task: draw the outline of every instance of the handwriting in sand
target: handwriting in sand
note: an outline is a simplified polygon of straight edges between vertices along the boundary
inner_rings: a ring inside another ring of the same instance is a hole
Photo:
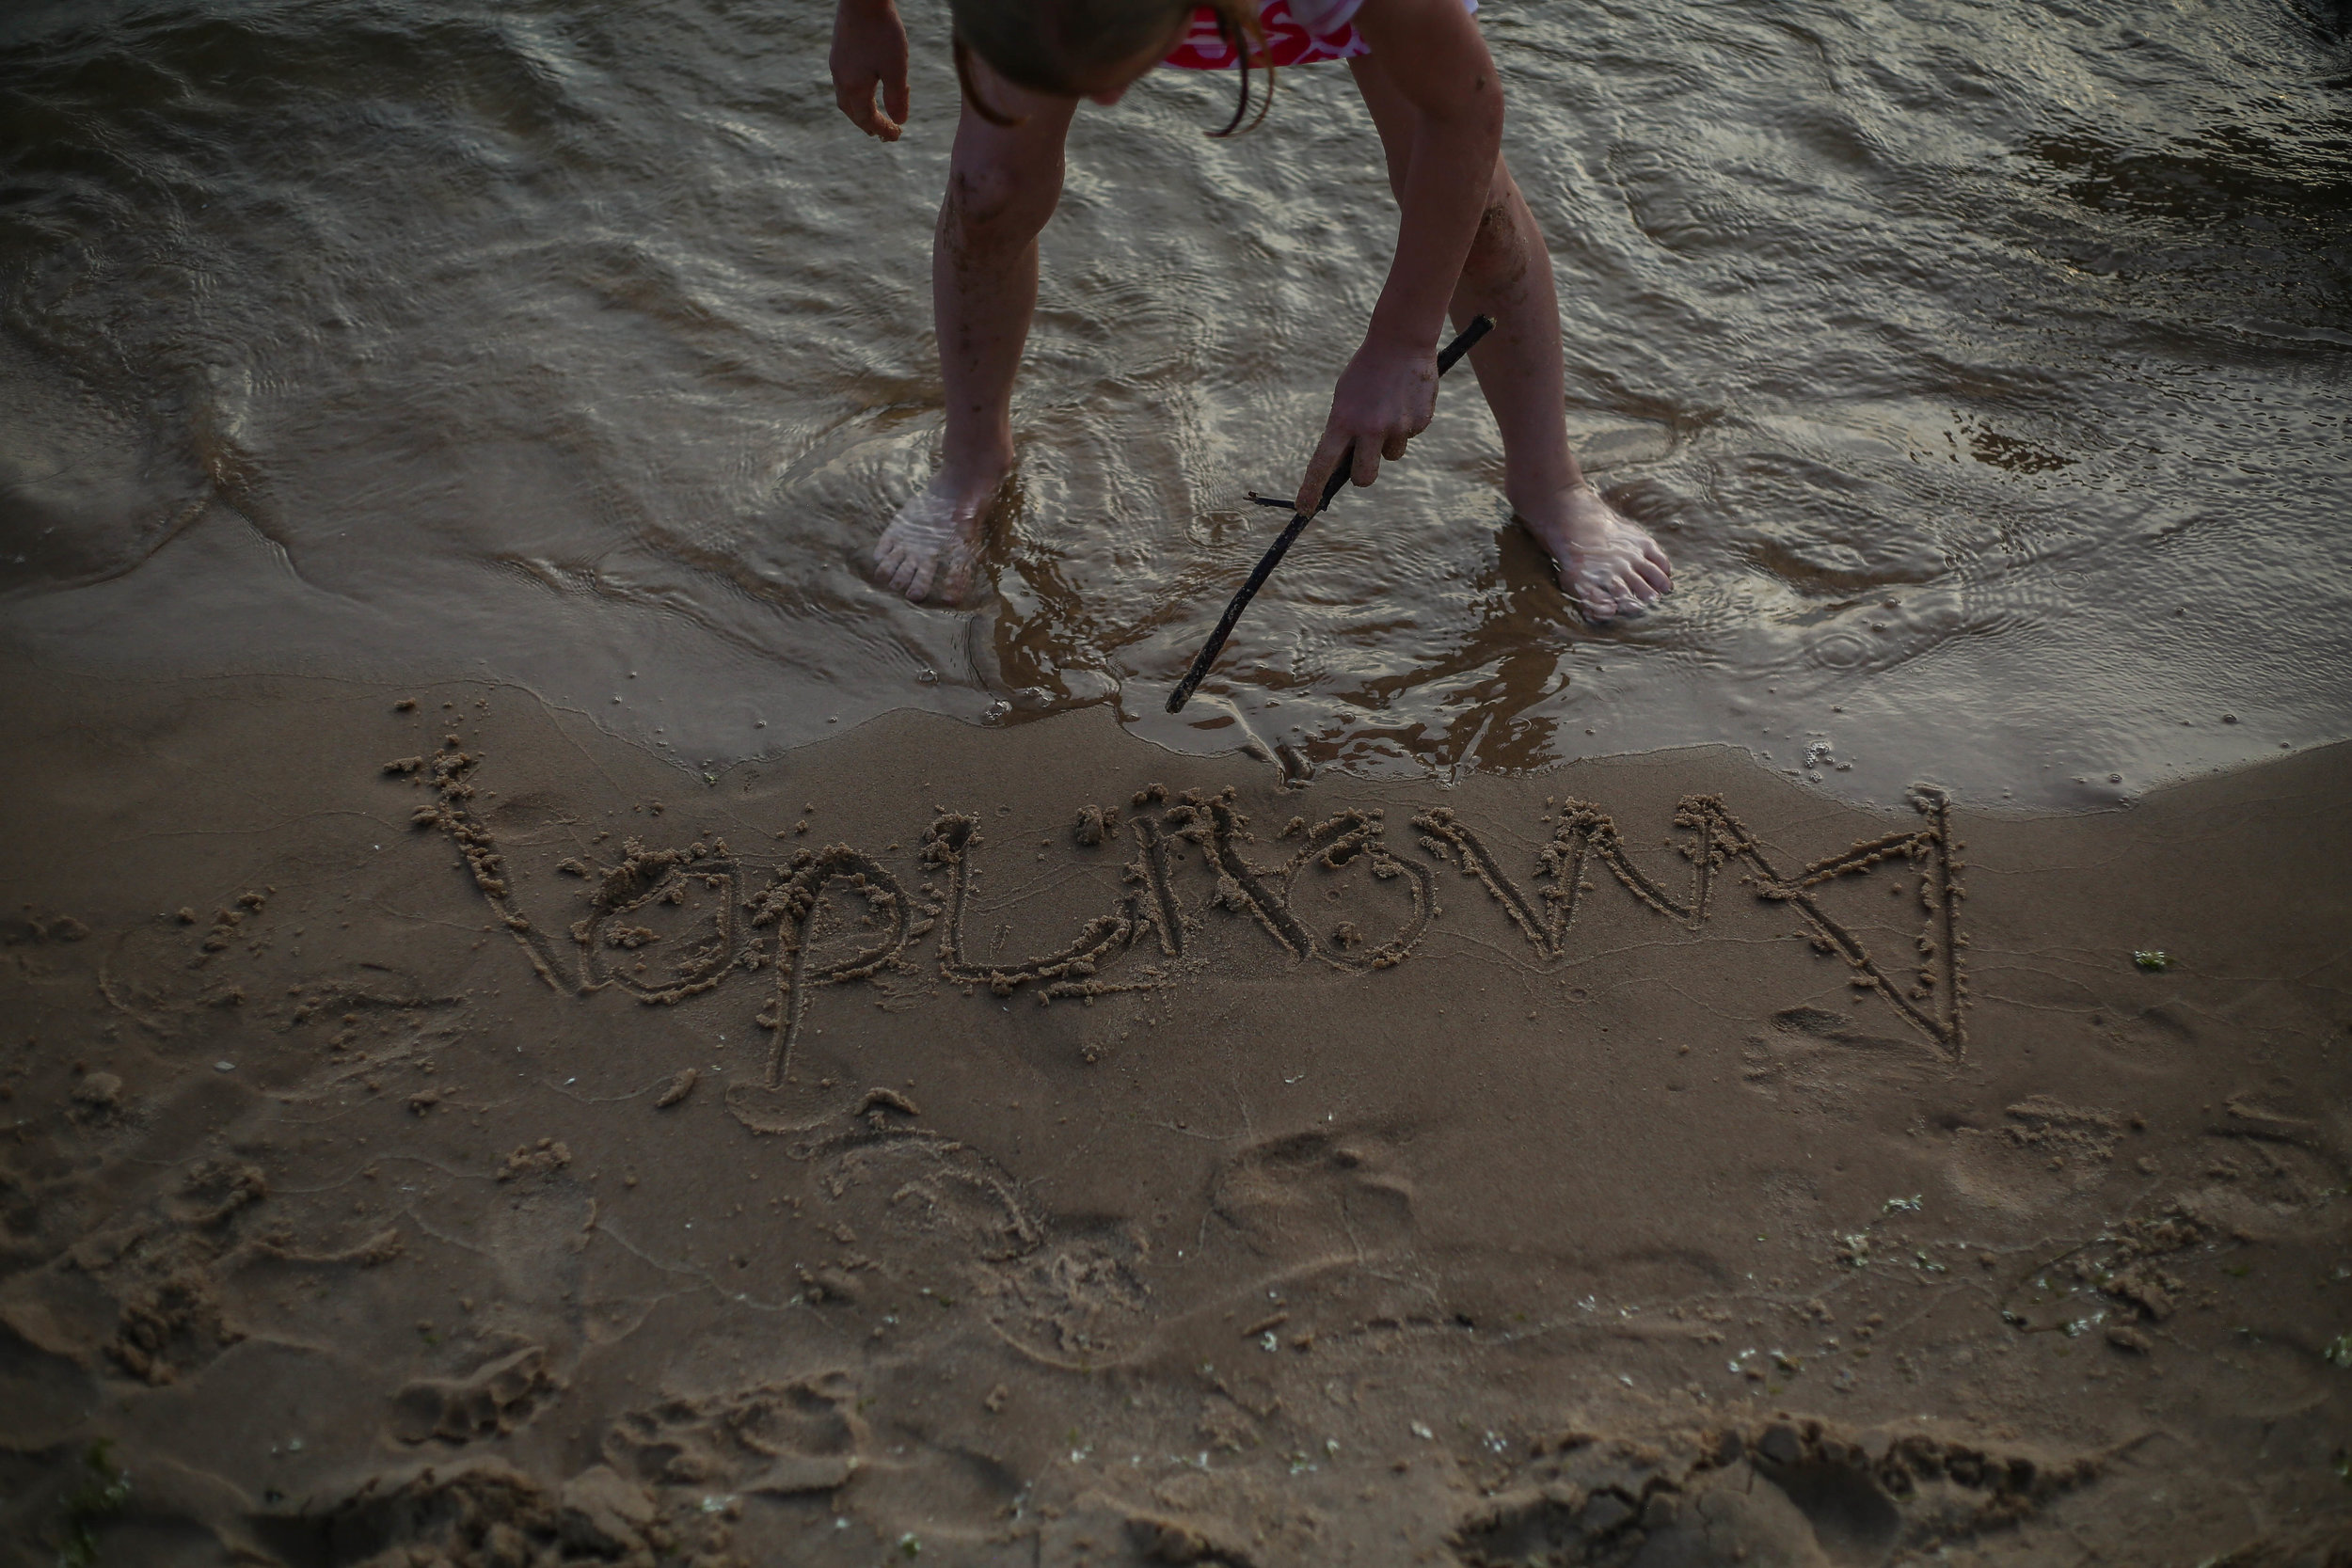
[[[845,844],[796,850],[784,863],[755,868],[716,837],[661,849],[628,841],[613,865],[564,861],[558,869],[586,879],[591,908],[559,942],[516,906],[501,847],[469,804],[479,755],[454,752],[392,766],[433,791],[413,820],[448,835],[485,900],[550,987],[583,994],[614,988],[650,1004],[671,1004],[714,990],[734,976],[765,974],[770,994],[755,1022],[773,1037],[764,1069],[768,1088],[784,1084],[814,998],[825,989],[915,967],[913,951],[935,931],[937,969],[947,981],[1003,996],[1031,987],[1041,999],[1090,998],[1165,986],[1193,958],[1173,862],[1188,846],[1216,879],[1211,904],[1246,916],[1294,958],[1362,974],[1407,959],[1438,914],[1432,864],[1448,864],[1478,881],[1542,962],[1562,959],[1581,901],[1602,871],[1654,913],[1696,931],[1708,920],[1721,883],[1733,874],[1760,899],[1788,905],[1804,920],[1816,949],[1844,959],[1855,988],[1876,991],[1947,1061],[1964,1047],[1960,872],[1946,800],[1918,795],[1919,825],[1865,841],[1785,874],[1718,797],[1685,797],[1673,817],[1689,883],[1677,895],[1636,864],[1612,817],[1592,803],[1568,799],[1549,814],[1550,834],[1534,858],[1532,891],[1504,868],[1479,834],[1448,807],[1412,816],[1421,859],[1396,853],[1382,811],[1347,808],[1314,825],[1295,817],[1277,839],[1293,847],[1277,865],[1256,864],[1233,793],[1138,791],[1126,820],[1090,805],[1079,816],[1080,843],[1133,842],[1123,892],[1058,950],[1009,963],[976,958],[966,938],[967,911],[985,840],[974,816],[941,812],[920,836],[914,886],[875,855]],[[1920,928],[1910,963],[1885,966],[1814,896],[1824,884],[1897,860],[1916,873]],[[1350,924],[1326,934],[1300,915],[1295,895],[1303,875],[1358,864],[1403,892],[1402,916],[1377,942]],[[669,941],[657,969],[644,950],[663,938],[641,920],[655,907],[691,900],[703,916],[691,939]]]

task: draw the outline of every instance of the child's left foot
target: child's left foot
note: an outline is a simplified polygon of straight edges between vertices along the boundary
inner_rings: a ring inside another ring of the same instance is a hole
[[[1587,487],[1581,484],[1547,497],[1543,505],[1515,506],[1517,517],[1549,553],[1556,566],[1562,591],[1591,623],[1600,624],[1643,613],[1672,589],[1671,564],[1654,539]]]
[[[1004,483],[1007,468],[1001,467],[959,485],[945,471],[905,503],[876,544],[874,560],[877,575],[889,590],[919,604],[933,594],[946,605],[961,603],[980,555],[988,515]]]

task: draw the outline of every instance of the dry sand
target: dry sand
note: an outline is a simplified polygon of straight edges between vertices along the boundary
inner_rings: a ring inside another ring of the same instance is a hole
[[[2295,755],[2090,817],[2000,820],[1956,801],[1872,816],[1709,750],[1408,788],[1159,753],[1098,711],[995,732],[906,715],[714,780],[683,774],[511,687],[398,689],[301,680],[104,683],[21,675],[8,705],[5,1022],[0,1055],[0,1557],[8,1564],[1096,1563],[2342,1563],[2352,1559],[2352,749]]]

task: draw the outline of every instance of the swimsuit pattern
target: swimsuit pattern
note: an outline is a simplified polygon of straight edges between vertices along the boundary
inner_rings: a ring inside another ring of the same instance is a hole
[[[1260,9],[1270,62],[1279,68],[1366,55],[1370,51],[1351,21],[1361,1],[1296,0],[1262,0]],[[1215,12],[1206,8],[1197,9],[1184,36],[1164,63],[1177,68],[1199,70],[1232,69],[1240,64],[1240,55],[1220,31]]]
[[[1260,13],[1266,39],[1268,60],[1276,68],[1369,55],[1370,50],[1352,22],[1363,0],[1260,0]],[[1184,70],[1231,70],[1240,65],[1240,54],[1220,32],[1215,12],[1206,8],[1197,8],[1182,40],[1163,63]],[[1464,0],[1465,10],[1475,14],[1479,0]]]

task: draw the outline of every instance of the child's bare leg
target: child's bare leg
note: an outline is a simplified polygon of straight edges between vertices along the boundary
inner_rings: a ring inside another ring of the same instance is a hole
[[[1483,391],[1500,425],[1505,452],[1505,493],[1518,517],[1552,556],[1564,592],[1595,622],[1643,612],[1672,588],[1671,565],[1653,537],[1608,504],[1587,483],[1567,443],[1558,307],[1548,250],[1509,170],[1499,162],[1486,211],[1451,306],[1457,324],[1486,312],[1498,325],[1470,358]]]
[[[988,511],[1013,464],[1009,412],[1012,388],[1034,308],[1038,280],[1038,235],[1056,208],[1061,185],[1064,137],[1077,101],[1030,93],[1006,83],[976,57],[970,62],[977,84],[992,108],[1024,121],[1010,128],[993,125],[964,105],[953,150],[948,186],[934,230],[933,304],[947,412],[943,466],[929,485],[900,511],[876,545],[875,566],[885,585],[915,601],[934,593],[950,603],[963,594],[981,546]]]
[[[1670,563],[1654,540],[1591,490],[1567,443],[1558,306],[1548,250],[1509,169],[1499,158],[1485,214],[1450,308],[1457,326],[1483,312],[1497,324],[1470,359],[1500,428],[1506,460],[1505,494],[1518,518],[1553,557],[1563,592],[1594,622],[1640,613],[1672,587]],[[1392,188],[1402,189],[1418,129],[1418,113],[1387,78],[1375,57],[1349,62],[1383,140]]]

